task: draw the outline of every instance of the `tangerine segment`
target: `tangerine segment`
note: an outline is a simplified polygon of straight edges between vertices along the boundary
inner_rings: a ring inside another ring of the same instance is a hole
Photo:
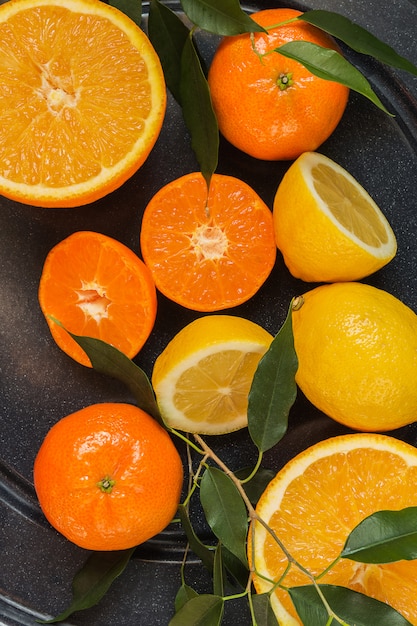
[[[156,289],[150,272],[141,259],[125,245],[103,234],[80,230],[58,243],[47,255],[39,283],[39,302],[55,341],[64,352],[83,365],[91,366],[91,362],[85,353],[66,331],[76,334],[97,338],[111,344],[131,358],[137,354],[149,336],[154,325],[157,307]],[[59,321],[64,327],[59,326],[52,318]]]
[[[397,249],[395,234],[382,212],[362,186],[342,167],[324,155],[313,152],[305,152],[289,167],[279,185],[275,196],[273,211],[276,241],[288,268],[293,275],[305,281],[318,282],[330,282],[359,280],[383,267],[395,256]]]
[[[271,211],[252,188],[240,180],[230,176],[213,174],[208,195],[206,183],[201,173],[190,173],[167,184],[150,201],[143,215],[140,240],[143,257],[153,276],[157,287],[165,296],[187,308],[199,311],[214,311],[236,306],[246,301],[256,293],[268,277],[274,265],[276,254],[272,216]]]
[[[121,403],[103,403],[89,406],[67,416],[54,425],[46,436],[35,459],[34,470],[35,489],[42,509],[49,522],[68,539],[83,548],[102,551],[127,549],[143,542],[162,531],[171,521],[177,510],[182,488],[183,472],[181,459],[167,432],[151,417],[135,406]]]
[[[280,45],[294,41],[307,41],[323,47],[340,51],[334,40],[322,31],[297,19],[303,13],[292,9],[280,8],[260,11],[251,15],[255,22],[266,28],[268,32],[224,37],[217,48],[209,70],[208,80],[214,108],[222,134],[234,146],[253,157],[266,160],[287,160],[297,158],[302,152],[315,149],[325,141],[336,128],[346,108],[349,90],[339,83],[325,80],[310,73],[303,65],[276,52]]]
[[[367,516],[379,510],[396,510],[417,505],[417,497],[415,487],[417,476],[417,451],[415,447],[389,436],[376,434],[352,434],[331,438],[314,445],[291,460],[270,483],[258,503],[257,512],[274,531],[294,558],[312,574],[317,575],[324,571],[340,553],[351,530]],[[403,561],[384,565],[362,564],[342,558],[319,582],[344,586],[386,602],[403,614],[413,624],[417,624],[417,561]],[[281,577],[287,565],[286,557],[259,521],[254,526],[254,535],[249,533],[248,554],[256,569],[255,584],[258,593],[265,592]],[[279,623],[285,626],[296,626],[301,624],[287,592],[279,588],[273,596],[272,604]],[[293,565],[281,583],[287,587],[310,584],[309,578]]]
[[[12,0],[0,6],[0,57],[0,194],[21,202],[42,207],[72,207],[92,202],[118,187],[143,164],[158,137],[165,113],[166,95],[164,79],[158,57],[143,31],[122,12],[98,0],[67,0],[64,5],[46,0]]]

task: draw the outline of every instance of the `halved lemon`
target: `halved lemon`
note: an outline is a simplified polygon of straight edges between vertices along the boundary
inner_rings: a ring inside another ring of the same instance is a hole
[[[373,199],[348,171],[324,155],[314,152],[305,152],[295,161],[286,172],[275,195],[273,212],[276,243],[291,274],[307,282],[333,282],[358,280],[373,273],[383,267],[395,256],[397,249],[396,237],[388,221]]]
[[[222,315],[212,315],[196,319],[181,330],[170,342],[156,360],[152,375],[152,383],[161,414],[167,426],[190,433],[211,434],[223,434],[247,426],[247,415],[248,395],[259,360],[267,350],[273,338],[268,332],[256,323],[236,316]]]

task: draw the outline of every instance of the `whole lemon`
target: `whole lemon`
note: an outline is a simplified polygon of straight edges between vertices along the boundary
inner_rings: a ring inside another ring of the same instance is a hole
[[[351,428],[363,431],[387,431],[412,423],[417,419],[417,315],[397,298],[383,290],[357,282],[346,282],[320,286],[295,299],[292,316],[295,348],[300,363],[296,377],[297,384],[305,395],[316,407],[335,420]]]

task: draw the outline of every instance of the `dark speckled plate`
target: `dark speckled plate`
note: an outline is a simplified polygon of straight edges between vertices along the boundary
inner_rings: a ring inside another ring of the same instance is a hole
[[[0,199],[0,409],[1,420],[0,487],[0,625],[5,626],[30,625],[62,611],[71,600],[70,584],[74,574],[86,559],[87,553],[68,542],[48,525],[38,507],[32,483],[32,467],[35,455],[48,429],[64,415],[96,401],[131,401],[123,386],[71,361],[54,345],[38,306],[37,287],[44,259],[51,247],[71,233],[81,229],[96,230],[115,237],[138,252],[141,215],[151,196],[165,183],[197,168],[179,110],[171,98],[161,136],[145,165],[122,188],[102,200],[81,209],[37,209]],[[363,98],[352,93],[347,110],[337,130],[320,150],[350,171],[372,195],[391,222],[399,243],[397,258],[367,282],[386,289],[417,311],[417,78],[398,72],[394,74],[376,63],[349,53],[349,58],[366,72],[375,90],[395,117],[388,117]],[[73,616],[66,624],[90,626],[148,626],[167,625],[172,614],[174,597],[180,582],[180,562],[185,541],[175,526],[138,549],[130,565],[98,606]],[[338,11],[363,25],[397,49],[400,53],[417,63],[417,6],[414,0],[316,0],[305,3],[261,1],[245,4],[249,10],[288,5],[298,9],[320,8]],[[265,455],[265,465],[275,470],[296,453],[318,440],[347,431],[314,409],[300,394],[293,410],[288,434],[274,450]],[[248,317],[275,333],[282,323],[291,297],[311,287],[291,278],[279,256],[274,271],[260,292],[249,303],[228,312]],[[253,186],[270,206],[279,182],[289,163],[258,162],[222,142],[218,172],[238,176]],[[197,315],[160,298],[155,331],[136,361],[150,375],[154,359],[171,337]],[[214,439],[213,445],[233,469],[256,459],[245,430],[233,435]],[[209,582],[200,565],[191,559],[187,572],[187,582],[201,591],[210,591]],[[251,622],[243,604],[227,603],[225,623],[243,626]],[[200,47],[209,62],[217,39],[199,34]],[[392,433],[417,445],[417,427],[413,425]]]

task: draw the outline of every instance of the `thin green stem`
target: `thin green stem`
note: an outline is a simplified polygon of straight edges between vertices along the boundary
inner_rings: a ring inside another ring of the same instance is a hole
[[[250,481],[256,474],[261,464],[263,457],[263,452],[259,450],[258,459],[251,473],[244,479],[240,479],[241,484],[244,484]]]
[[[177,437],[182,440],[190,446],[199,454],[204,457],[205,451],[201,449],[192,442],[187,436],[173,428],[169,428],[168,431]]]

